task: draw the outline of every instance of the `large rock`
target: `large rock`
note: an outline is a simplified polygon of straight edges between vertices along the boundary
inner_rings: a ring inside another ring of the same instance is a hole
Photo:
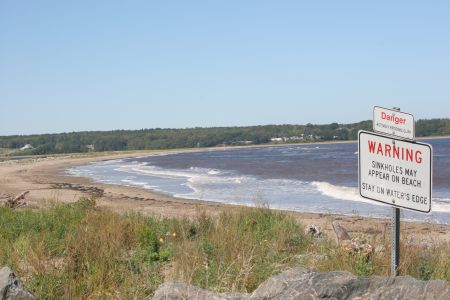
[[[421,281],[408,276],[397,277],[393,280],[380,276],[358,277],[348,272],[336,272],[322,273],[303,268],[294,268],[286,271],[265,281],[251,294],[215,294],[180,281],[170,281],[161,285],[156,292],[153,299],[274,299],[379,299],[396,299],[400,300],[423,299],[450,299],[450,285],[442,280]]]
[[[11,269],[7,267],[3,267],[0,271],[0,300],[13,300],[17,299],[30,300],[34,300],[35,298],[24,286],[18,277],[13,273]]]
[[[154,295],[153,299],[184,299],[219,300],[233,300],[248,299],[250,295],[246,294],[224,294],[214,293],[191,285],[182,281],[169,281],[160,285]]]

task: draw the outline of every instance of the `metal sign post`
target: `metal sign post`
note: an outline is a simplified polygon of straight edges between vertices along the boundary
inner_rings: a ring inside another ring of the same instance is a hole
[[[361,197],[384,203],[392,206],[391,233],[391,277],[397,276],[400,260],[400,207],[428,214],[431,210],[432,192],[432,149],[431,145],[415,141],[414,115],[401,112],[399,108],[389,109],[374,106],[374,123],[373,132],[360,130],[358,134],[358,158],[359,192]]]
[[[391,236],[392,240],[391,251],[391,276],[393,277],[397,276],[398,272],[398,268],[400,260],[400,209],[396,207],[392,207],[391,229]]]
[[[391,239],[392,243],[391,248],[391,277],[396,277],[398,274],[398,269],[400,261],[400,209],[397,207],[392,207],[391,230]],[[393,110],[400,112],[400,108],[393,108]],[[414,125],[414,118],[413,123]],[[414,130],[413,133],[414,136]],[[415,138],[415,136],[412,137]]]

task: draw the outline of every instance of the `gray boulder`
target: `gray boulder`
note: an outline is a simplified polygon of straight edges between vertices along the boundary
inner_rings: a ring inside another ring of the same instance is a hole
[[[401,300],[422,299],[450,299],[450,285],[446,282],[440,280],[426,281],[421,281],[408,276],[400,276],[393,279],[380,276],[358,277],[348,272],[334,272],[322,273],[303,268],[295,268],[286,271],[265,281],[251,294],[217,294],[201,289],[180,281],[170,281],[160,285],[153,298],[154,300],[165,299],[285,299],[395,299]]]
[[[160,285],[155,293],[153,299],[163,299],[167,300],[184,299],[216,300],[234,300],[249,299],[249,294],[222,294],[216,293],[193,286],[185,282],[176,280],[174,281],[168,281]]]
[[[35,298],[25,287],[20,280],[12,271],[9,267],[3,267],[0,271],[0,300],[13,300],[17,299],[30,300],[34,300]]]

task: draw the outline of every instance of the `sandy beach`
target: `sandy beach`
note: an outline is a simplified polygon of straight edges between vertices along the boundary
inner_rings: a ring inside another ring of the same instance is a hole
[[[96,197],[98,207],[105,207],[121,213],[136,212],[163,217],[170,217],[191,218],[203,212],[210,215],[215,216],[225,211],[232,212],[242,208],[238,206],[197,200],[182,199],[160,194],[146,189],[108,184],[96,183],[87,178],[69,176],[64,171],[73,166],[85,164],[96,161],[162,153],[152,150],[151,152],[141,152],[101,155],[97,156],[81,155],[59,156],[43,158],[30,158],[0,162],[0,202],[4,202],[9,198],[26,191],[31,191],[25,198],[28,207],[40,208],[48,205],[53,202],[72,202],[82,197]],[[337,220],[354,236],[360,235],[375,238],[388,238],[390,231],[390,220],[369,218],[356,216],[346,216],[329,214],[292,212],[287,212],[306,225],[313,224],[320,226],[329,237],[334,237],[331,222]],[[430,223],[418,223],[402,222],[401,231],[402,239],[412,243],[429,244],[446,243],[450,241],[450,226]]]

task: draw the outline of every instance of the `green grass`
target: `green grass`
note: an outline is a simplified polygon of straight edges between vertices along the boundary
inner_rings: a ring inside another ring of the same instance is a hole
[[[150,252],[150,257],[155,250],[158,254],[159,248],[148,249],[148,243],[142,240],[141,233],[151,228],[153,236],[162,235],[164,222],[158,223],[158,227],[150,227],[145,218],[138,216],[123,216],[104,210],[94,208],[95,201],[87,198],[70,205],[57,205],[49,209],[35,210],[26,209],[17,211],[6,208],[0,208],[0,265],[8,265],[20,275],[28,288],[39,298],[57,299],[62,298],[85,298],[103,295],[118,296],[126,298],[143,297],[152,293],[161,280],[159,273],[161,262],[158,258],[150,259],[141,252]]]
[[[244,209],[236,214],[223,214],[216,220],[204,215],[199,216],[194,222],[185,221],[178,224],[177,229],[180,234],[180,239],[174,246],[174,254],[173,265],[175,278],[182,278],[198,286],[221,292],[229,291],[238,292],[252,292],[262,281],[294,264],[296,254],[306,252],[311,242],[303,233],[303,228],[291,218],[283,214],[266,209],[259,209]]]
[[[159,284],[167,279],[181,279],[198,286],[220,292],[250,292],[269,277],[290,267],[299,266],[312,267],[321,271],[346,270],[358,275],[380,274],[387,275],[389,271],[389,252],[376,254],[369,257],[346,253],[327,238],[316,242],[303,234],[303,226],[286,214],[263,208],[244,208],[236,213],[223,213],[219,217],[213,218],[201,213],[194,219],[165,219],[139,215],[123,215],[95,207],[94,199],[81,199],[76,203],[54,205],[50,208],[37,210],[0,208],[0,266],[7,265],[15,271],[25,284],[39,299],[92,298],[102,297],[127,299],[150,297]],[[419,249],[402,244],[401,274],[409,274],[421,279],[450,279],[450,254],[442,247]]]

